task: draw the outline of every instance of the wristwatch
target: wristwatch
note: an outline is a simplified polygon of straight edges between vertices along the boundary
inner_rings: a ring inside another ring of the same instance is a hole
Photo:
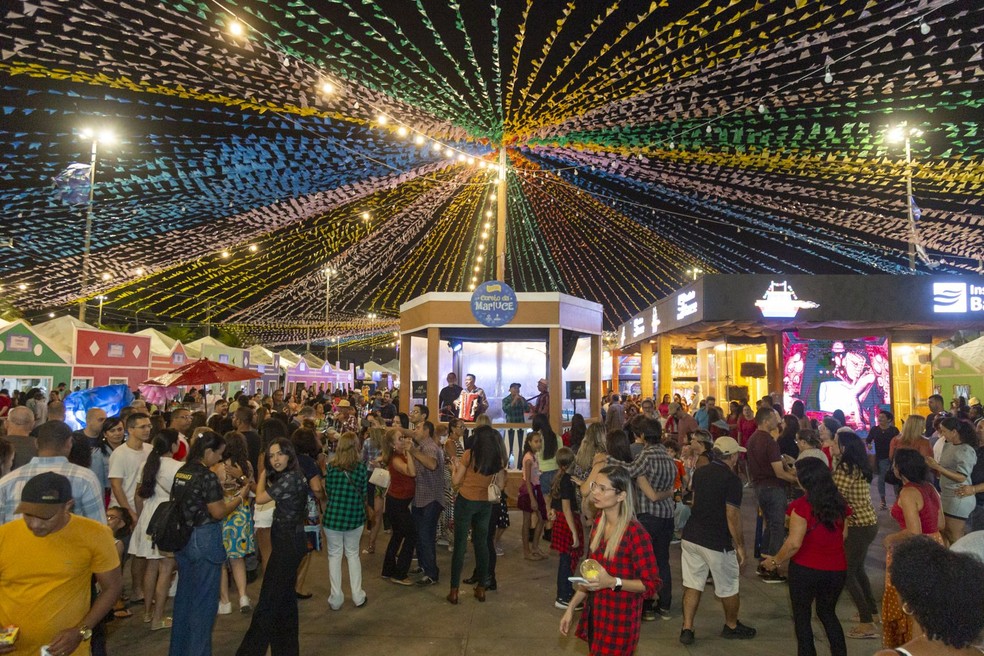
[[[93,633],[91,628],[90,628],[84,624],[79,628],[79,634],[83,642],[84,641],[89,641],[91,638]]]
[[[617,592],[621,591],[623,586],[623,582],[621,578],[617,577],[615,579],[615,583],[613,587],[613,591]]]

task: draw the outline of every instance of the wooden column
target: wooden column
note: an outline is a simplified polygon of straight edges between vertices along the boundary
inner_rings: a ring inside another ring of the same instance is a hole
[[[399,410],[402,412],[407,412],[410,404],[410,397],[412,389],[411,372],[410,366],[411,336],[405,333],[401,333],[400,338],[400,379],[399,402]]]
[[[649,398],[653,398],[653,374],[652,359],[653,351],[651,342],[647,340],[641,344],[640,356],[641,358],[641,395],[643,399]]]
[[[774,335],[766,337],[766,358],[767,380],[767,387],[770,393],[775,392],[782,392],[782,377],[780,359],[780,341],[779,336]]]
[[[550,402],[548,411],[551,426],[557,434],[562,434],[562,407],[564,395],[562,373],[562,329],[552,327],[549,329],[547,362],[548,368],[548,382],[550,397]]]
[[[668,393],[672,395],[672,368],[671,345],[668,335],[662,335],[657,338],[658,366],[658,377],[659,383],[657,392],[659,396],[656,400],[657,406],[661,401],[662,395]]]
[[[601,399],[600,395],[602,384],[601,366],[602,360],[602,335],[591,335],[590,340],[590,386],[589,384],[590,393],[587,398],[589,411],[585,418],[593,418],[600,421],[601,413]]]
[[[619,359],[621,355],[621,350],[617,348],[612,350],[611,354],[612,356],[612,375],[611,380],[612,388],[612,392],[619,392],[619,365],[620,367]]]
[[[436,327],[427,327],[427,405],[430,412],[430,420],[435,423],[439,415],[440,372],[439,367],[440,329]]]

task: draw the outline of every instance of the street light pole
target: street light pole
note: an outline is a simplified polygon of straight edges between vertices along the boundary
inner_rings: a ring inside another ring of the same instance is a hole
[[[102,327],[103,304],[107,297],[101,294],[97,298],[99,301],[98,312],[98,316],[97,327]]]
[[[909,236],[908,245],[908,255],[910,272],[916,273],[916,242],[917,238],[913,205],[911,142],[911,137],[917,137],[923,134],[922,130],[915,128],[911,128],[904,122],[888,131],[887,139],[892,142],[904,142],[906,162],[906,200]]]
[[[87,129],[80,132],[83,138],[92,139],[89,179],[89,190],[84,235],[83,253],[80,282],[79,320],[85,322],[87,306],[85,297],[90,267],[90,257],[92,222],[94,199],[94,190],[97,160],[98,143],[101,139],[108,144],[112,139],[112,135],[108,132],[98,134],[94,131]]]
[[[326,279],[325,315],[325,328],[326,332],[325,339],[325,360],[328,361],[328,353],[329,349],[328,342],[328,335],[330,328],[330,279],[334,272],[334,270],[330,267],[326,267],[324,271]]]

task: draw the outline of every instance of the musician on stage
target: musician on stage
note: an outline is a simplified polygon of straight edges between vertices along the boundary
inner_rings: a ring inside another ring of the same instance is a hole
[[[535,397],[536,402],[532,412],[533,415],[542,414],[549,416],[549,402],[548,381],[544,378],[540,378],[537,384],[539,393],[538,397]]]
[[[485,413],[489,406],[485,391],[475,385],[475,376],[472,374],[466,374],[465,379],[465,387],[460,394],[455,404],[459,412],[459,416],[466,422],[474,422],[478,416]]]
[[[457,382],[457,378],[455,373],[451,372],[447,374],[446,380],[448,384],[439,392],[439,418],[443,423],[459,416],[458,404],[457,402],[462,392],[462,388]]]

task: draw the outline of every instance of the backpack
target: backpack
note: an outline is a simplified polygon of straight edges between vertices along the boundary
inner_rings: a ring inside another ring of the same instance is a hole
[[[148,524],[147,533],[152,539],[152,543],[158,550],[172,553],[183,549],[189,541],[194,528],[185,521],[182,510],[184,498],[194,481],[194,474],[184,474],[189,477],[187,482],[183,487],[182,492],[179,498],[175,498],[172,485],[171,498],[157,507]],[[175,477],[181,476],[180,470]]]

